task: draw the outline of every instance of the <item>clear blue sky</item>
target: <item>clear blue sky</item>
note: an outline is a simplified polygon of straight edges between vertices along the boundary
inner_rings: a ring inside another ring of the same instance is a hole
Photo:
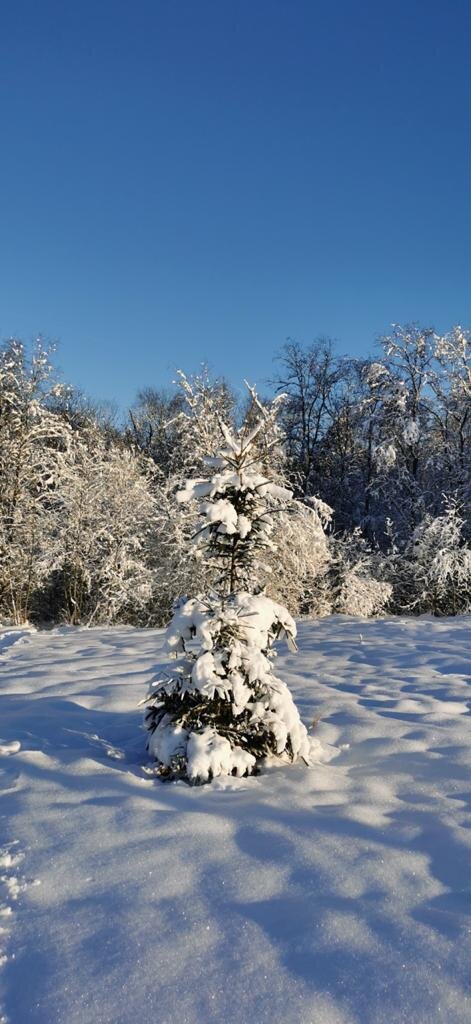
[[[60,342],[59,361],[67,377],[94,395],[129,402],[139,385],[169,383],[176,365],[192,370],[203,360],[233,380],[261,380],[272,372],[272,356],[288,335],[307,342],[322,333],[335,337],[344,352],[365,353],[392,321],[420,320],[443,328],[471,321],[471,60],[471,5],[469,1],[329,2],[313,0],[29,0],[5,0],[0,13],[1,142],[0,177],[0,335],[30,338],[39,332]]]

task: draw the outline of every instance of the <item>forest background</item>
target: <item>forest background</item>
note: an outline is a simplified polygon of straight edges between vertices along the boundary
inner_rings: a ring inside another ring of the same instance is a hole
[[[278,425],[261,440],[258,455],[279,481],[289,485],[297,500],[276,516],[275,539],[277,550],[271,559],[268,592],[297,615],[408,613],[457,614],[471,610],[471,333],[458,325],[442,336],[430,328],[416,324],[393,327],[374,358],[353,358],[340,354],[328,338],[306,345],[290,340],[277,355],[265,393],[280,395]],[[53,349],[39,340],[31,347],[11,339],[0,350],[0,617],[6,622],[92,624],[125,622],[142,626],[167,624],[175,599],[207,590],[212,581],[194,546],[196,508],[178,503],[176,493],[188,476],[206,477],[211,472],[208,460],[221,442],[220,420],[238,425],[249,407],[226,381],[205,369],[190,378],[180,370],[167,387],[144,387],[124,418],[110,406],[93,402],[59,377]]]

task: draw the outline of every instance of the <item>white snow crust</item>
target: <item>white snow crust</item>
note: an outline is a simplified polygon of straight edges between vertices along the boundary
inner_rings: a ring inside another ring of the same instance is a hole
[[[147,691],[163,641],[161,632],[128,628],[66,629],[24,634],[12,645],[10,630],[0,634],[0,729],[0,1016],[12,1024],[328,1024],[468,1024],[471,885],[469,824],[471,619],[361,620],[338,617],[298,625],[299,654],[279,654],[277,672],[288,683],[306,725],[321,715],[310,746],[314,767],[281,765],[249,779],[223,775],[206,787],[162,782],[153,776],[154,762],[146,753],[138,703]],[[198,737],[205,755],[224,759],[227,753],[212,735]]]

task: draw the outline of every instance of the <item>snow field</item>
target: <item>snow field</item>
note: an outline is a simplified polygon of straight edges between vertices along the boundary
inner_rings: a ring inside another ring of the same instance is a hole
[[[161,633],[130,628],[54,630],[50,633],[21,632],[0,646],[0,1016],[10,1024],[255,1024],[466,1024],[469,1020],[469,973],[471,888],[469,815],[471,619],[365,621],[335,618],[299,625],[299,654],[280,655],[275,672],[289,684],[306,725],[321,714],[315,734],[331,763],[281,768],[250,779],[220,779],[201,789],[157,781],[145,752],[137,703],[144,695],[158,659]]]

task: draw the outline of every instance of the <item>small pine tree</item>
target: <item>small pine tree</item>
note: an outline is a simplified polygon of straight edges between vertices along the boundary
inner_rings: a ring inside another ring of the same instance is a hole
[[[309,763],[310,740],[287,687],[273,672],[274,642],[284,637],[293,651],[296,626],[287,609],[264,595],[262,585],[269,568],[263,562],[264,553],[273,551],[273,513],[291,502],[291,493],[264,475],[260,459],[261,442],[271,430],[277,444],[275,423],[279,400],[265,408],[252,391],[252,407],[241,430],[235,435],[220,421],[223,444],[217,456],[209,460],[213,476],[189,480],[179,495],[179,502],[198,500],[202,525],[193,539],[202,560],[215,568],[214,587],[209,595],[179,601],[166,635],[167,649],[177,657],[172,669],[158,674],[146,699],[145,725],[149,731],[148,749],[158,762],[163,777],[185,777],[193,783],[204,783],[219,775],[250,775],[265,757],[293,761],[300,756]]]

